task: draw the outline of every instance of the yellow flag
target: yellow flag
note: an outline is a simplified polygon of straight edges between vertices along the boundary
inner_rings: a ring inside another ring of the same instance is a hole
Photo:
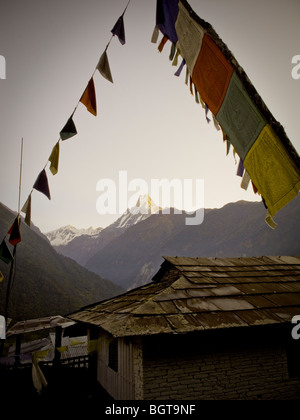
[[[71,342],[71,346],[81,345],[85,345],[86,343],[83,341],[76,340],[72,340]]]
[[[58,171],[59,159],[59,151],[60,153],[59,140],[54,147],[53,146],[52,152],[49,158],[50,164],[50,170],[54,176]]]
[[[97,351],[98,350],[99,340],[99,339],[95,340],[92,340],[88,341],[88,353],[92,353]]]
[[[57,347],[57,350],[61,353],[65,351],[68,351],[68,346],[63,346],[61,347]]]
[[[25,222],[29,227],[31,223],[31,194],[30,194],[27,199],[21,210],[21,212],[25,213]]]
[[[38,359],[42,359],[48,356],[48,355],[50,351],[51,350],[42,350],[40,351],[34,352],[33,355],[34,361],[38,361]]]
[[[1,271],[0,273],[0,284],[4,279],[4,277]]]

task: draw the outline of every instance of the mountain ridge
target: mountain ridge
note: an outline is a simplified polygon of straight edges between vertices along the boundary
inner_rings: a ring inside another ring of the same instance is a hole
[[[220,209],[206,209],[203,224],[196,226],[185,226],[185,213],[168,215],[156,214],[130,228],[99,251],[87,262],[86,267],[109,279],[127,289],[141,285],[149,282],[161,264],[163,255],[197,257],[248,257],[266,255],[300,255],[300,243],[299,239],[300,225],[300,199],[295,199],[278,214],[276,218],[279,227],[273,231],[265,222],[266,209],[261,202],[253,202],[239,201],[235,203],[228,203]]]
[[[82,234],[73,235],[73,239],[64,242],[57,237],[62,235],[61,230],[65,229],[66,232],[62,234],[68,235],[69,225],[44,234],[50,241],[51,245],[55,248],[58,253],[73,259],[84,266],[91,257],[98,251],[102,249],[112,240],[123,234],[125,230],[142,221],[161,210],[161,208],[155,204],[149,195],[142,195],[137,201],[136,205],[129,209],[129,208],[115,221],[110,225],[103,229],[99,228],[99,232],[92,235],[85,232]],[[74,227],[79,232],[80,230]]]
[[[118,286],[81,266],[73,260],[57,253],[43,234],[37,234],[34,224],[30,229],[23,221],[20,226],[22,241],[17,245],[16,262],[16,273],[10,299],[9,311],[9,317],[17,321],[52,315],[63,315],[84,306],[113,296],[122,293],[123,288]],[[0,239],[7,237],[7,232],[17,215],[1,203],[0,208]],[[10,264],[6,264],[0,259],[0,269],[4,276],[4,280],[0,285],[0,314],[4,313],[5,298],[9,274]],[[6,241],[10,248],[10,244]]]

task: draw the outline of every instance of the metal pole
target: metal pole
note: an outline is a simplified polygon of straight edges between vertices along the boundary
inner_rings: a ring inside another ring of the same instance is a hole
[[[23,137],[21,140],[21,152],[20,165],[20,169],[19,186],[19,190],[18,207],[18,217],[20,214],[20,208],[21,194],[22,176],[22,171],[23,153]]]
[[[6,324],[7,326],[8,316],[8,310],[10,294],[12,289],[13,281],[13,276],[15,273],[15,262],[17,245],[15,245],[13,251],[13,261],[12,259],[10,270],[8,282],[6,295],[5,310],[5,316]],[[20,165],[19,186],[18,207],[18,221],[20,224],[20,207],[21,193],[22,173],[23,151],[23,137],[21,140],[21,148]]]

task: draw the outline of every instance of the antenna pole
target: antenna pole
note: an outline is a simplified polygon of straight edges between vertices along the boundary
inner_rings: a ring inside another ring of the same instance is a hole
[[[21,192],[22,176],[22,172],[23,154],[23,137],[21,140],[21,151],[20,164],[20,168],[19,185],[19,189],[18,206],[18,218],[20,214],[20,210]]]
[[[15,245],[13,249],[13,259],[11,263],[8,282],[6,295],[5,308],[5,317],[6,323],[7,325],[8,317],[8,310],[10,294],[12,289],[14,276],[15,276],[16,256],[17,245]],[[23,150],[23,137],[21,140],[21,148],[20,167],[19,186],[18,207],[18,214],[17,216],[19,224],[20,222],[20,213],[21,191],[22,172]]]

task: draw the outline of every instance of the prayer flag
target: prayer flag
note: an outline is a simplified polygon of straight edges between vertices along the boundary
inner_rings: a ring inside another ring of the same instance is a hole
[[[178,39],[175,27],[175,23],[178,15],[179,9],[178,4],[178,0],[157,0],[156,24],[158,28],[159,28],[163,35],[165,35],[172,43],[176,43]]]
[[[258,137],[266,123],[266,121],[250,97],[236,73],[233,73],[224,101],[216,117],[227,137],[235,148],[239,156],[244,160],[251,147]]]
[[[13,257],[4,239],[0,245],[0,259],[6,263],[7,264],[9,264],[13,259]]]
[[[21,212],[25,213],[25,222],[29,227],[31,223],[31,194],[30,194],[27,199],[21,210]]]
[[[63,141],[68,139],[76,135],[77,134],[77,130],[71,115],[71,117],[68,120],[63,129],[61,130],[60,135],[60,136]]]
[[[59,140],[54,147],[53,146],[52,152],[49,158],[50,164],[50,170],[54,176],[58,171],[59,159],[59,151],[60,153]]]
[[[192,74],[193,80],[203,100],[208,106],[212,113],[216,115],[222,104],[234,70],[231,64],[226,59],[222,52],[214,42],[209,35],[205,34],[203,38],[202,44],[199,56],[196,61]]]
[[[177,20],[175,25],[178,39],[177,47],[180,51],[187,64],[190,74],[192,74],[194,69],[195,64],[199,55],[205,31],[200,24],[197,23],[190,15],[188,11],[180,1],[179,4],[179,12]]]
[[[9,228],[8,234],[10,234],[9,243],[14,246],[16,246],[20,241],[21,243],[21,238],[19,222],[19,217],[16,217],[16,218],[13,224],[10,229]]]
[[[93,114],[95,116],[97,116],[97,109],[96,98],[94,82],[92,77],[89,82],[80,100],[80,102],[84,104],[89,112]]]
[[[43,169],[40,173],[34,184],[33,188],[47,196],[50,201],[51,199],[51,198],[48,181],[47,176],[45,169]]]
[[[223,139],[227,144],[227,155],[232,144],[236,163],[235,152],[240,158],[238,173],[242,178],[241,187],[247,189],[251,181],[254,193],[259,193],[264,199],[269,212],[266,220],[273,228],[276,224],[272,219],[273,215],[299,194],[300,186],[300,159],[295,149],[285,134],[284,129],[275,119],[261,98],[244,71],[231,52],[215,31],[211,25],[196,15],[186,0],[157,0],[156,29],[153,35],[153,41],[157,41],[157,27],[162,32],[163,36],[159,49],[161,51],[167,39],[176,44],[177,52],[172,64],[176,66],[179,53],[186,62],[186,85],[190,74],[190,90],[193,95],[192,85],[195,85],[195,99],[204,106],[207,120],[208,109],[211,112],[215,127],[223,132]],[[174,56],[174,47],[170,55],[171,60]],[[180,74],[181,66],[175,74]]]
[[[58,352],[62,353],[63,352],[67,352],[68,350],[68,346],[63,346],[55,348],[59,351]]]
[[[89,354],[97,351],[99,343],[99,339],[95,340],[89,340],[88,343],[88,352]]]
[[[113,83],[113,80],[111,72],[107,54],[106,51],[106,49],[100,58],[100,59],[98,63],[97,68],[101,75],[106,79],[112,83]]]
[[[119,18],[111,31],[113,35],[117,35],[118,39],[123,46],[126,42],[125,35],[125,31],[123,15],[119,17]]]
[[[247,155],[244,164],[245,168],[249,174],[258,191],[264,199],[271,217],[278,211],[298,195],[300,188],[300,174],[280,140],[272,129],[268,123],[264,128]]]

